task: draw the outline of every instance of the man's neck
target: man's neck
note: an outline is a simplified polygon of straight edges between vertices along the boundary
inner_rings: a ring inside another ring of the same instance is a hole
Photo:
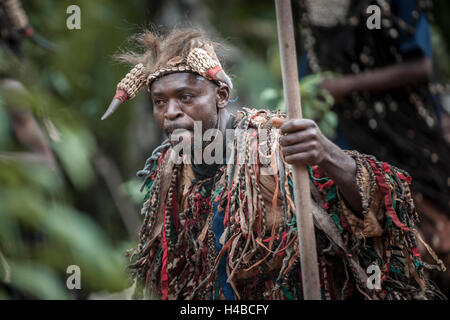
[[[222,108],[224,109],[220,109],[219,114],[220,123],[218,125],[219,129],[224,136],[225,136],[227,125],[231,115],[226,108]]]
[[[212,164],[208,165],[208,164],[203,163],[201,164],[193,164],[192,168],[197,179],[203,180],[205,178],[209,177],[214,176],[217,171],[222,165],[224,163]],[[219,120],[218,127],[223,137],[224,155],[225,156],[226,148],[225,149],[226,144],[225,140],[226,134],[226,130],[228,126],[228,122],[230,121],[231,115],[226,108],[222,108],[224,109],[220,109],[218,118]],[[225,163],[225,157],[223,162]]]

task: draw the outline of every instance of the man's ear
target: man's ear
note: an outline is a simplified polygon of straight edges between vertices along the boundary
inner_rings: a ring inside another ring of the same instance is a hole
[[[219,87],[217,88],[216,93],[216,101],[217,107],[218,109],[222,109],[226,107],[228,105],[230,97],[230,88],[225,84],[221,83]]]

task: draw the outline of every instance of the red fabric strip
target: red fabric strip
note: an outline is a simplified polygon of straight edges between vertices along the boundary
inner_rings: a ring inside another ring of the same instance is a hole
[[[411,184],[411,176],[409,176],[405,177],[402,173],[398,172],[397,171],[397,175],[401,180],[405,181],[405,180],[409,183],[407,184]]]
[[[320,167],[316,166],[314,166],[313,169],[313,176],[318,179],[325,177],[325,173],[324,172]]]
[[[165,231],[166,217],[167,198],[164,207],[163,229],[162,227],[163,234],[162,245],[163,250],[163,254],[161,272],[161,284],[162,300],[167,300],[168,298],[168,276],[167,271],[168,249],[166,235]]]
[[[384,162],[382,165],[383,170],[387,173],[391,173],[391,171],[390,167],[388,163]]]
[[[418,258],[420,258],[420,254],[417,247],[413,247],[411,250],[414,256]]]
[[[349,227],[345,220],[345,219],[342,214],[340,215],[339,216],[339,217],[341,224],[343,228],[349,230]]]
[[[380,192],[381,192],[384,198],[384,201],[387,213],[392,219],[395,225],[403,230],[412,232],[412,230],[400,221],[393,208],[393,204],[390,189],[387,184],[387,183],[383,174],[377,167],[375,163],[371,159],[367,159],[373,169],[376,176]]]
[[[334,181],[331,179],[326,182],[327,183],[319,184],[320,191],[321,190],[325,189],[324,188],[328,189],[332,187],[334,185]]]
[[[231,198],[231,191],[228,192],[227,200],[227,204],[226,211],[224,219],[224,226],[226,227],[228,223],[229,215],[230,204]],[[232,185],[231,189],[233,188],[233,184],[235,183],[232,183]]]
[[[177,191],[175,187],[174,189],[172,201],[172,210],[171,214],[175,224],[175,229],[178,233],[179,227],[178,210]]]

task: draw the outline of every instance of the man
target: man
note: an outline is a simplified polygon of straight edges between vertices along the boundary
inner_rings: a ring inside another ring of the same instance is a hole
[[[437,266],[423,264],[418,253],[415,227],[416,215],[409,188],[410,178],[406,172],[355,151],[345,152],[324,137],[314,122],[306,119],[286,121],[285,115],[264,110],[244,109],[233,116],[227,110],[232,84],[215,53],[214,44],[198,31],[179,28],[164,38],[148,31],[139,38],[146,50],[143,54],[125,54],[122,58],[136,65],[118,85],[116,95],[102,119],[106,118],[126,100],[134,97],[143,86],[147,86],[153,102],[153,113],[159,126],[170,139],[156,149],[138,175],[145,176],[146,197],[142,212],[144,219],[139,244],[132,254],[131,270],[144,284],[146,293],[160,299],[302,299],[302,292],[292,179],[291,164],[308,164],[311,178],[322,293],[322,299],[366,298],[371,299],[424,299],[441,297],[439,291],[423,277],[423,268],[445,269],[436,257]],[[375,270],[374,281],[368,278],[367,269]],[[196,136],[201,125],[200,140]]]
[[[427,15],[431,1],[391,0],[299,0],[293,2],[299,6],[295,12],[302,30],[303,40],[297,42],[304,44],[304,54],[300,62],[301,75],[326,71],[334,71],[335,77],[327,80],[321,85],[335,97],[334,110],[338,116],[339,122],[336,143],[343,149],[356,149],[361,152],[371,154],[409,172],[413,178],[412,189],[417,208],[423,218],[421,231],[445,261],[450,261],[448,234],[450,226],[450,146],[445,139],[440,120],[445,114],[435,90],[439,87],[432,84],[432,57],[431,33]],[[444,274],[438,274],[444,288],[449,292],[450,272],[444,278]],[[375,20],[379,22],[379,28],[370,27]]]

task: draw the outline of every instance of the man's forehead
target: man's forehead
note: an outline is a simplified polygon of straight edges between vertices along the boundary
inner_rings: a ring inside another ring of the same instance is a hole
[[[199,75],[194,73],[188,72],[178,72],[165,75],[160,78],[155,80],[151,85],[151,92],[161,91],[169,89],[176,89],[176,87],[184,87],[189,86],[196,87],[200,86],[207,85],[210,81]]]

